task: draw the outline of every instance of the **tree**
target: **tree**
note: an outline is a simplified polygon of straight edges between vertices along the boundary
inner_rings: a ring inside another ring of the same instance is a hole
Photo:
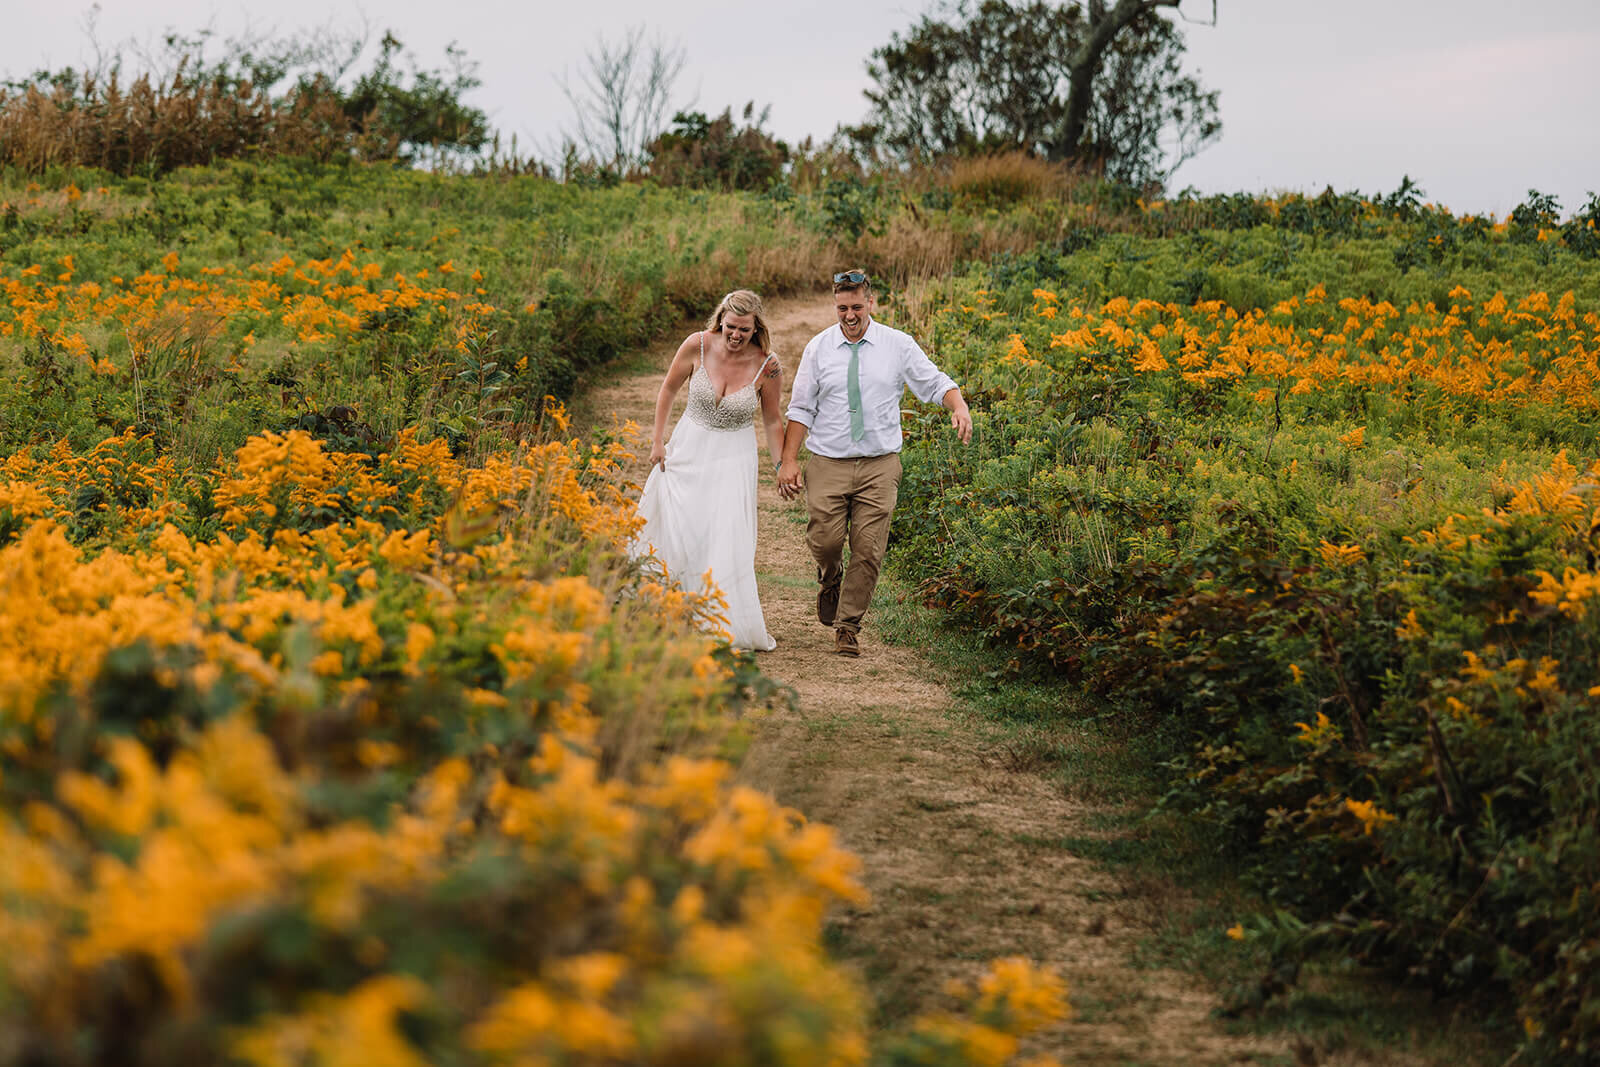
[[[753,100],[743,108],[743,128],[736,124],[730,107],[714,119],[701,112],[679,112],[674,115],[672,127],[648,144],[649,174],[664,185],[682,185],[731,189],[763,189],[779,177],[790,153],[787,144],[763,130],[771,107],[756,112]]]
[[[1177,7],[1179,0],[1091,0],[1058,6],[1041,0],[952,0],[935,16],[926,14],[904,38],[897,34],[869,60],[871,116],[858,133],[905,159],[1019,148],[1048,159],[1092,164],[1117,179],[1136,184],[1161,180],[1220,133],[1216,91],[1208,92],[1181,69],[1185,47],[1180,30],[1158,10]]]
[[[576,112],[577,128],[567,135],[570,143],[587,152],[590,161],[605,167],[618,176],[643,167],[648,160],[648,146],[665,127],[664,119],[672,92],[687,55],[682,47],[666,47],[659,39],[646,45],[643,25],[627,29],[619,41],[609,41],[602,33],[588,54],[576,88],[564,75],[558,79],[564,93]]]
[[[389,31],[381,39],[379,56],[373,69],[362,75],[343,96],[342,107],[355,133],[380,131],[400,141],[399,159],[413,163],[430,153],[438,163],[452,155],[472,155],[480,151],[489,138],[486,113],[461,102],[464,94],[480,85],[475,66],[454,42],[445,47],[449,70],[422,70],[412,63],[408,86],[394,62],[404,45]]]

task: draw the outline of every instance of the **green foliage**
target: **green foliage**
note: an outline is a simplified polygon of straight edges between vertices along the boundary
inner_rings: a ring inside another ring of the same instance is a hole
[[[886,183],[880,179],[864,179],[853,174],[844,174],[829,179],[816,196],[811,218],[824,231],[847,239],[882,235],[886,230],[890,196]]]
[[[408,77],[397,68],[396,57],[404,46],[391,32],[385,32],[375,66],[358,78],[348,91],[337,92],[342,109],[358,135],[376,133],[398,144],[397,157],[401,162],[416,162],[430,155],[436,163],[454,154],[472,156],[482,149],[488,139],[487,117],[482,110],[465,105],[462,97],[481,84],[462,50],[452,42],[445,51],[450,71],[411,69]]]
[[[1515,1006],[1532,1062],[1600,1060],[1593,887],[1600,878],[1600,718],[1600,634],[1593,609],[1597,519],[1589,373],[1562,375],[1599,359],[1600,297],[1583,243],[1554,227],[1555,204],[1531,198],[1530,218],[1501,227],[1448,216],[1406,184],[1376,204],[1334,195],[1259,203],[1229,197],[1150,207],[1147,234],[1184,216],[1228,219],[1229,229],[1172,228],[1168,237],[1104,233],[996,262],[923,297],[921,330],[969,394],[978,433],[970,448],[953,448],[933,424],[910,426],[895,555],[931,599],[1005,650],[1014,665],[1083,686],[1181,739],[1166,756],[1162,808],[1218,830],[1232,859],[1277,912],[1242,930],[1268,940],[1283,963],[1328,952],[1455,996],[1493,996]]]
[[[1590,258],[1600,257],[1600,194],[1591,193],[1582,210],[1571,217],[1561,228],[1561,240],[1568,248]]]
[[[672,127],[647,146],[649,175],[665,185],[686,185],[703,188],[762,190],[779,180],[789,156],[788,146],[763,130],[770,107],[755,116],[753,101],[743,108],[743,128],[736,125],[729,108],[712,120],[701,112],[675,113]]]
[[[495,421],[507,432],[538,419],[546,396],[569,397],[580,375],[702,309],[714,294],[687,282],[741,224],[737,205],[710,220],[688,192],[635,186],[588,193],[539,178],[452,178],[391,168],[286,162],[234,163],[178,172],[154,182],[85,171],[62,172],[53,187],[0,184],[8,222],[0,258],[0,282],[42,319],[43,331],[0,337],[0,440],[11,446],[65,438],[82,448],[131,426],[186,455],[214,456],[259,430],[294,426],[344,407],[381,442],[409,424],[461,441]],[[337,331],[293,326],[288,312],[333,303],[323,285],[354,285],[339,298],[354,317]],[[479,347],[478,361],[497,363],[493,404],[460,378],[461,342]],[[398,296],[405,287],[435,295],[416,303]]]
[[[1553,196],[1541,193],[1535,189],[1530,189],[1527,200],[1517,206],[1511,213],[1510,220],[1513,239],[1527,242],[1536,240],[1540,231],[1555,227],[1559,214],[1559,201]]]

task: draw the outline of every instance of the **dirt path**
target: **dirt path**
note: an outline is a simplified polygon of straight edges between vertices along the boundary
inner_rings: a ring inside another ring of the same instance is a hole
[[[743,778],[812,818],[836,826],[845,844],[862,857],[872,904],[834,916],[841,955],[859,961],[886,1019],[941,1005],[947,978],[975,976],[991,958],[1017,954],[1054,967],[1068,980],[1074,1017],[1029,1044],[1073,1064],[1293,1062],[1285,1041],[1228,1033],[1209,1016],[1216,999],[1183,974],[1132,967],[1132,951],[1160,905],[1052,841],[1102,835],[1092,818],[1107,811],[1068,798],[1058,784],[1026,768],[1014,768],[984,744],[982,727],[965,716],[921,652],[883,644],[867,616],[859,661],[833,654],[833,632],[815,621],[815,569],[803,542],[804,505],[782,502],[764,465],[760,494],[757,569],[766,621],[779,646],[761,657],[762,669],[799,692],[798,710],[777,715],[763,726],[742,771]],[[657,370],[592,391],[584,407],[592,420],[631,419],[648,430],[659,382],[679,337],[651,352]],[[832,319],[825,296],[771,302],[769,320],[787,372],[792,373],[806,342]]]

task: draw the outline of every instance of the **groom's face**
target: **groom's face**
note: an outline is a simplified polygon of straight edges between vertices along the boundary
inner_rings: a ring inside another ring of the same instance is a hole
[[[867,291],[859,289],[842,291],[835,294],[835,308],[842,331],[847,341],[853,343],[859,341],[863,337],[875,305],[875,299]]]

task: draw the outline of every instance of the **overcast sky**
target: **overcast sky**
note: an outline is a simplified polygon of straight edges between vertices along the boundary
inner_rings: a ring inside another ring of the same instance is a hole
[[[1211,0],[1183,0],[1191,69],[1221,94],[1222,139],[1179,169],[1171,188],[1191,185],[1204,192],[1391,191],[1409,174],[1433,200],[1458,212],[1506,214],[1533,188],[1558,196],[1565,216],[1600,188],[1600,124],[1594,117],[1600,86],[1600,0],[1218,0],[1218,22],[1210,26]],[[872,50],[913,24],[930,0],[899,0],[803,10],[806,5],[733,3],[728,0],[512,0],[272,0],[101,0],[97,36],[103,45],[151,39],[162,29],[289,32],[318,27],[392,29],[426,67],[442,64],[444,45],[456,41],[478,65],[483,86],[468,98],[523,147],[552,148],[572,118],[557,77],[577,77],[599,34],[614,40],[634,24],[690,51],[675,103],[711,113],[750,101],[771,107],[769,130],[790,141],[826,137],[839,124],[864,118],[865,64]],[[83,65],[93,54],[85,29],[91,6],[71,0],[0,0],[0,73],[12,78],[42,67]]]

